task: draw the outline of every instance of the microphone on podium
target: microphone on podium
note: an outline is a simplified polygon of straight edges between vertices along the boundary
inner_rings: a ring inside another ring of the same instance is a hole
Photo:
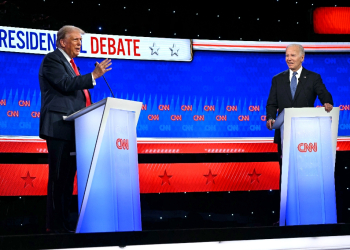
[[[102,75],[111,93],[113,97],[114,98],[115,98],[114,94],[112,90],[105,77],[103,76],[105,75]],[[97,61],[95,64],[95,68],[97,65]]]

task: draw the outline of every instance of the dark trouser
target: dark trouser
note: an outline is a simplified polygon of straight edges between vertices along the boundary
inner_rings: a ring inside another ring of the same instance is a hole
[[[53,138],[48,138],[46,139],[48,151],[49,173],[47,195],[47,205],[46,228],[51,229],[61,229],[65,223],[69,222],[69,209],[72,197],[75,173],[76,173],[76,157],[70,155],[71,152],[75,152],[75,141],[69,141]]]

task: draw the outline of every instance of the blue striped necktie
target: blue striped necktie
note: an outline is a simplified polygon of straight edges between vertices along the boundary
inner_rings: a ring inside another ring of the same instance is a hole
[[[295,93],[296,91],[297,85],[297,81],[296,74],[298,74],[297,72],[293,72],[293,76],[292,77],[290,86],[292,97],[293,100],[294,98]]]

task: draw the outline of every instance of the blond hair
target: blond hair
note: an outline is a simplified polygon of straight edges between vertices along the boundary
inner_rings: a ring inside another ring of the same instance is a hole
[[[59,29],[59,31],[57,33],[56,43],[56,47],[61,48],[60,41],[61,39],[65,39],[71,33],[75,31],[77,31],[82,34],[85,34],[85,32],[81,29],[77,27],[70,25],[66,25]]]

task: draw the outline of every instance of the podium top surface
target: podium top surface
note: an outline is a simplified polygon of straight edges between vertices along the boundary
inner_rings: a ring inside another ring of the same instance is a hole
[[[72,121],[77,118],[99,107],[105,104],[106,103],[108,98],[104,98],[106,99],[101,100],[98,102],[94,103],[89,106],[82,109],[68,116],[63,116],[63,120],[68,121]]]
[[[331,112],[327,112],[326,113],[325,108],[321,107],[320,108],[312,107],[306,107],[302,108],[286,108],[280,113],[276,119],[275,123],[273,124],[272,129],[278,129],[283,125],[284,121],[286,115],[293,117],[323,117],[327,116],[330,117],[339,116],[339,107],[334,107]]]
[[[102,100],[82,109],[66,117],[64,115],[63,120],[68,121],[72,121],[80,117],[81,116],[86,114],[93,110],[105,105],[109,106],[111,108],[115,108],[123,110],[134,111],[136,112],[136,120],[137,122],[139,116],[142,104],[141,102],[127,100],[115,98],[111,98],[109,97]]]

